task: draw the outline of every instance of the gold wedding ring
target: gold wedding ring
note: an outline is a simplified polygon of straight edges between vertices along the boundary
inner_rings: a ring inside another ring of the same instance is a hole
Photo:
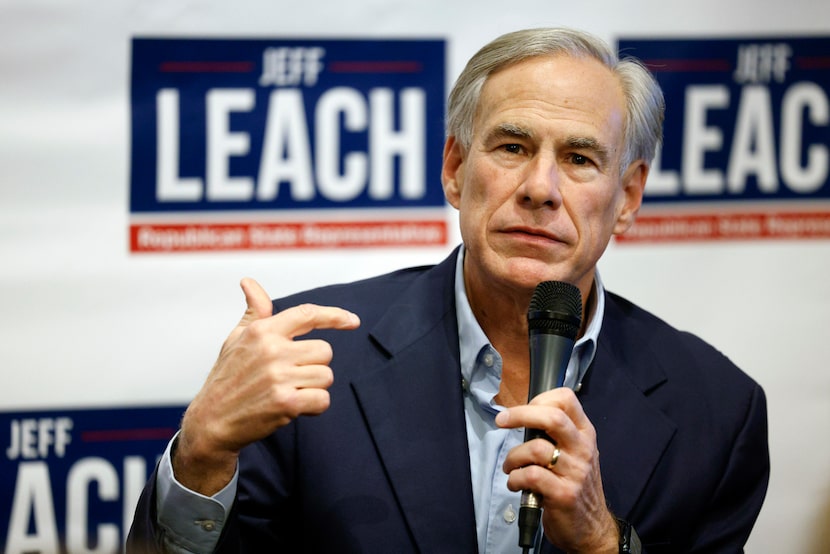
[[[554,450],[550,461],[548,464],[547,468],[551,470],[553,469],[553,466],[555,466],[559,459],[561,452],[559,448],[555,446],[554,445]]]

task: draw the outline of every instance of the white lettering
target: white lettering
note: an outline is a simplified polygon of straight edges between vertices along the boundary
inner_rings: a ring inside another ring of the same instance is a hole
[[[277,89],[272,92],[270,97],[267,121],[258,179],[257,199],[261,201],[271,201],[277,197],[279,184],[286,180],[291,186],[291,196],[295,201],[310,200],[316,196],[312,176],[312,164],[303,98],[300,89]]]
[[[242,156],[249,153],[250,139],[248,133],[230,132],[230,113],[234,111],[249,111],[253,109],[255,101],[254,92],[249,89],[214,89],[207,93],[207,198],[211,201],[247,201],[253,197],[253,181],[249,177],[229,177],[229,157],[236,155]]]
[[[157,155],[156,178],[156,197],[159,202],[194,202],[202,199],[203,189],[203,183],[201,179],[193,177],[184,179],[179,176],[180,140],[179,92],[175,89],[162,89],[157,94]]]
[[[680,191],[680,179],[677,171],[662,170],[662,147],[659,147],[650,166],[645,191],[645,195],[677,195]]]
[[[734,80],[739,83],[768,83],[775,81],[780,83],[785,81],[787,73],[791,66],[792,49],[787,43],[769,43],[765,44],[748,44],[739,46],[736,64],[736,69],[733,75]]]
[[[709,194],[720,193],[723,189],[723,173],[716,169],[705,169],[705,155],[707,151],[716,151],[721,149],[723,142],[723,135],[719,128],[707,125],[707,112],[711,109],[721,109],[729,106],[729,92],[726,86],[718,85],[709,86],[691,86],[687,88],[685,102],[682,172],[684,187],[688,194]]]
[[[56,419],[55,428],[55,452],[58,458],[62,458],[66,452],[66,446],[71,443],[71,436],[70,432],[73,427],[73,420],[67,417],[61,417]]]
[[[368,165],[366,153],[351,152],[342,156],[343,169],[341,174],[340,114],[343,113],[343,129],[352,132],[366,131],[368,117],[365,99],[357,90],[339,86],[328,91],[318,101],[315,116],[316,127],[315,132],[316,174],[320,193],[326,198],[337,201],[346,201],[354,199],[366,188]]]
[[[65,483],[65,534],[59,532],[49,465],[44,461],[27,461],[18,463],[14,494],[11,504],[7,537],[4,552],[8,554],[21,554],[63,552],[80,553],[119,552],[122,546],[121,541],[132,522],[135,507],[147,478],[147,460],[141,456],[126,456],[123,461],[123,484],[113,464],[104,458],[96,457],[82,458],[70,466]],[[103,524],[100,519],[91,519],[90,506],[94,503],[112,503],[111,518]],[[54,425],[42,424],[44,428],[54,429],[55,444],[56,450],[61,435],[58,424],[65,427],[70,418],[43,418],[38,422],[51,421]],[[122,500],[120,518],[115,503]]]
[[[759,84],[743,87],[740,103],[738,107],[737,118],[730,155],[727,177],[728,191],[737,195],[744,192],[747,176],[751,174],[757,175],[758,187],[762,192],[775,193],[778,189],[778,181],[775,160],[775,150],[771,100],[768,88]]]
[[[250,132],[232,130],[233,114],[249,113],[254,109],[256,98],[254,89],[212,89],[205,97],[206,121],[205,179],[193,178],[184,179],[179,176],[179,98],[177,90],[167,89],[159,93],[159,139],[157,200],[161,202],[197,202],[204,199],[211,202],[274,202],[284,184],[293,202],[311,201],[318,195],[336,202],[347,202],[365,193],[373,200],[387,200],[397,194],[403,199],[419,199],[425,195],[426,95],[422,89],[408,87],[398,93],[389,87],[369,90],[368,98],[355,88],[335,87],[323,93],[313,110],[314,140],[312,144],[302,90],[295,88],[277,88],[270,92],[256,177],[234,174],[231,163],[234,158],[250,157],[252,138]],[[344,147],[347,137],[367,146]]]
[[[48,418],[43,418],[38,421],[38,453],[41,458],[45,458],[49,455],[50,447],[54,442],[53,437],[54,423],[52,419]]]
[[[137,503],[147,480],[147,462],[142,456],[129,456],[124,459],[123,470],[123,493],[122,516],[122,527],[125,531],[129,529],[132,523]]]
[[[8,554],[20,554],[36,552],[50,553],[59,551],[58,535],[48,466],[44,461],[23,462],[19,464],[9,523],[7,539],[4,552]]]
[[[781,150],[780,166],[783,180],[791,190],[803,193],[815,192],[827,182],[830,156],[827,145],[812,144],[806,149],[806,164],[802,167],[802,140],[804,125],[804,112],[809,113],[811,123],[818,126],[827,126],[830,119],[830,110],[827,97],[820,87],[814,83],[805,82],[795,84],[786,91],[782,101]]]
[[[53,450],[57,457],[64,457],[66,447],[71,441],[72,419],[64,417],[62,418],[48,418],[34,419],[12,420],[10,426],[10,444],[6,451],[7,458],[11,460],[19,458],[26,459],[47,458]]]
[[[17,459],[21,454],[22,441],[21,438],[21,426],[19,420],[11,420],[10,425],[10,444],[6,451],[7,458],[11,460]]]
[[[272,85],[281,86],[298,86],[302,84],[308,87],[313,86],[317,83],[318,77],[324,68],[322,59],[325,55],[325,49],[318,47],[307,48],[303,47],[271,47],[264,50],[263,55],[263,71],[258,82],[262,86]]]
[[[399,194],[406,199],[420,198],[425,194],[426,186],[424,173],[425,157],[425,95],[422,89],[408,88],[401,91],[399,117],[400,123],[398,132],[394,130],[393,90],[385,88],[377,88],[370,92],[371,119],[369,137],[369,144],[371,164],[369,190],[370,198],[377,200],[388,199],[393,195],[394,175],[394,160],[397,155],[400,159],[400,177]]]
[[[88,526],[90,483],[97,482],[98,499],[106,501],[118,500],[118,488],[119,484],[117,472],[107,460],[100,458],[85,458],[73,465],[67,477],[67,503],[66,542],[67,550],[74,553],[91,554],[101,552],[116,552],[119,547],[119,530],[116,524],[99,524],[96,530],[95,548],[89,547]]]

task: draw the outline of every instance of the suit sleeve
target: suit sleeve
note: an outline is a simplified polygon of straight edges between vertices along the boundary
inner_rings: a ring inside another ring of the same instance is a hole
[[[161,534],[156,523],[156,474],[159,469],[156,468],[147,483],[138,501],[125,546],[127,554],[139,554],[160,553],[164,552]]]
[[[211,498],[190,491],[177,482],[173,474],[171,462],[171,449],[175,443],[175,437],[169,444],[140,498],[126,546],[128,552],[165,552],[173,554],[192,554],[214,552],[234,501],[238,472],[225,489]]]
[[[769,478],[770,466],[768,443],[766,399],[762,387],[755,385],[743,423],[735,439],[731,454],[696,536],[690,552],[725,553],[742,552],[765,498]]]

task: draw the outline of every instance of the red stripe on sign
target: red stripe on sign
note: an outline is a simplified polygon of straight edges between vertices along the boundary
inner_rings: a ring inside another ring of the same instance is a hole
[[[144,429],[99,430],[95,431],[85,431],[81,433],[81,440],[84,442],[105,442],[128,441],[151,440],[168,440],[174,436],[177,430],[170,428],[148,428]]]
[[[423,71],[423,63],[415,61],[336,61],[328,63],[328,69],[333,72],[340,73],[417,73]]]
[[[641,242],[669,242],[737,240],[788,239],[830,239],[830,212],[814,212],[743,212],[737,213],[640,215],[631,229],[625,234],[617,237],[618,241],[624,243]]]
[[[134,224],[130,227],[130,252],[141,253],[295,249],[357,247],[432,246],[445,245],[448,239],[447,222],[443,220],[404,220],[400,221],[251,223],[230,223]]]
[[[732,70],[732,65],[728,60],[720,59],[652,59],[642,61],[652,72],[726,72]]]
[[[807,70],[823,70],[830,69],[830,56],[820,56],[812,57],[800,56],[795,58],[795,64],[798,69]]]
[[[205,61],[171,61],[162,63],[158,66],[160,71],[166,73],[248,73],[254,71],[256,65],[252,62],[242,61],[237,62]]]

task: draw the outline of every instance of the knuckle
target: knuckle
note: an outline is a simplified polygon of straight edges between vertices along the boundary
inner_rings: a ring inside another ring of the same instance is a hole
[[[546,480],[550,477],[547,469],[539,465],[530,465],[523,468],[524,476],[528,483],[530,488],[536,489]]]
[[[548,412],[547,417],[546,430],[553,430],[562,429],[566,425],[569,420],[568,416],[561,409],[555,409]]]
[[[288,381],[288,377],[284,369],[277,365],[273,364],[269,364],[265,371],[267,374],[267,384],[272,387],[271,392],[272,392],[271,397],[273,401],[284,398],[286,392],[282,391],[277,391],[273,389],[284,387]]]
[[[550,446],[547,440],[542,439],[538,439],[529,442],[528,445],[530,449],[531,455],[534,460],[542,460],[549,456],[550,452]]]
[[[597,440],[597,436],[595,428],[591,425],[582,430],[588,441],[592,444],[596,444]],[[597,453],[598,455],[598,450]]]
[[[257,356],[263,360],[269,361],[277,359],[281,353],[281,348],[272,341],[259,341],[257,345]]]
[[[313,319],[316,314],[316,306],[310,303],[304,303],[296,306],[297,311],[303,318],[308,319]]]
[[[323,341],[318,341],[318,355],[321,361],[328,363],[332,360],[333,356],[333,349],[330,343]]]
[[[307,360],[322,364],[327,364],[333,359],[333,350],[330,344],[324,340],[316,339],[307,339],[292,343],[296,349],[305,353]]]
[[[320,399],[319,404],[319,411],[321,412],[327,410],[330,406],[330,394],[326,391],[321,391]]]
[[[266,330],[267,326],[267,320],[261,319],[252,322],[246,327],[245,332],[253,341],[261,341],[268,335]]]
[[[591,473],[591,467],[592,467],[590,463],[582,462],[575,465],[572,471],[575,477],[574,481],[579,483],[583,483],[587,481]]]
[[[578,488],[570,484],[565,484],[557,488],[557,499],[559,504],[566,506],[571,507],[576,505],[580,497]]]
[[[296,392],[294,388],[280,383],[276,383],[270,387],[270,400],[276,411],[282,413],[286,413],[294,418],[294,413],[296,401]]]
[[[576,394],[574,390],[569,387],[561,387],[557,389],[564,398],[565,402],[578,402]]]

